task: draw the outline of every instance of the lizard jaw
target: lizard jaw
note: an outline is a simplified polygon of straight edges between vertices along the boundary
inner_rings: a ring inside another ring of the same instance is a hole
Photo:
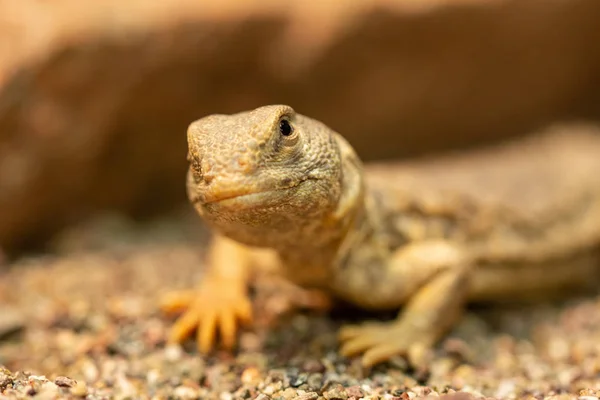
[[[215,199],[205,203],[208,205],[216,205],[228,208],[240,209],[257,208],[269,202],[269,200],[275,197],[273,194],[282,190],[268,190],[266,191],[262,191],[236,195]]]
[[[300,185],[293,185],[295,186],[253,192],[233,193],[221,196],[211,196],[210,200],[200,201],[204,209],[217,209],[221,208],[235,211],[239,211],[262,208],[271,207],[287,200],[291,194],[288,192],[294,190]]]
[[[225,207],[229,209],[245,209],[258,208],[272,206],[287,199],[301,186],[311,178],[306,178],[293,183],[288,186],[273,189],[250,191],[224,191],[220,193],[213,192],[208,195],[198,196],[192,201],[202,204],[204,206]]]

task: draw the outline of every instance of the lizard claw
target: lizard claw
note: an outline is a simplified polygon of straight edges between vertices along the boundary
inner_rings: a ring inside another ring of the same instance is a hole
[[[161,306],[164,311],[170,313],[184,309],[183,315],[179,317],[171,329],[168,340],[172,343],[179,343],[186,339],[196,329],[198,351],[204,354],[209,353],[215,346],[217,333],[220,334],[222,347],[227,350],[231,350],[235,346],[239,323],[246,325],[252,323],[252,308],[250,300],[244,292],[235,290],[219,285],[205,285],[198,292],[186,291],[171,293],[164,297]]]
[[[387,323],[368,323],[361,325],[350,325],[340,328],[337,338],[342,342],[340,352],[344,357],[351,357],[363,353],[362,360],[363,367],[369,367],[388,360],[397,355],[405,355],[413,366],[423,366],[435,341],[435,336],[413,329],[409,329],[403,324],[395,322]]]

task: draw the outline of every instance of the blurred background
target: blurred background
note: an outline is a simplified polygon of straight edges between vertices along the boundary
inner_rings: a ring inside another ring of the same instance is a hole
[[[596,0],[388,0],[329,2],[290,1],[192,0],[150,1],[0,0],[0,247],[5,255],[17,255],[27,249],[39,249],[58,231],[98,213],[112,211],[137,219],[149,219],[186,205],[184,182],[186,166],[185,130],[190,122],[211,113],[232,113],[271,103],[287,103],[301,113],[320,119],[347,137],[365,160],[407,157],[478,145],[529,133],[556,120],[595,118],[600,115],[600,3]]]
[[[538,308],[468,313],[451,336],[441,344],[427,376],[394,363],[367,378],[358,363],[337,356],[339,319],[290,313],[304,298],[291,289],[257,280],[254,300],[258,328],[243,332],[236,355],[199,356],[191,339],[182,351],[164,348],[174,317],[159,312],[160,295],[171,290],[189,289],[202,278],[207,232],[185,197],[186,129],[191,122],[212,113],[234,113],[273,103],[288,103],[300,113],[317,118],[347,137],[364,160],[412,158],[460,149],[473,148],[529,134],[559,122],[600,118],[600,0],[259,0],[0,0],[0,398],[19,391],[17,398],[56,398],[60,391],[87,398],[152,399],[247,399],[269,389],[266,399],[299,398],[293,388],[306,382],[320,390],[335,381],[355,386],[352,392],[309,398],[354,399],[378,390],[394,399],[417,397],[406,388],[423,387],[479,390],[489,398],[546,397],[551,393],[576,393],[575,398],[600,398],[600,296],[563,308],[541,303]],[[268,323],[281,320],[278,330],[272,331]]]

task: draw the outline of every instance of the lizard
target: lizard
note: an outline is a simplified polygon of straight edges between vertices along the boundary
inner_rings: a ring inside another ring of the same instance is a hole
[[[290,105],[269,105],[234,114],[211,114],[190,124],[187,131],[188,153],[187,191],[191,204],[214,233],[208,256],[206,273],[196,290],[169,293],[162,303],[165,310],[184,310],[169,332],[168,342],[180,343],[196,331],[198,350],[205,354],[220,346],[232,351],[241,325],[252,323],[252,306],[247,287],[259,269],[266,268],[298,286],[317,290],[366,310],[398,310],[396,320],[343,325],[337,334],[340,354],[347,357],[359,356],[365,368],[384,362],[395,356],[403,356],[416,365],[423,362],[439,340],[454,327],[469,302],[539,299],[552,294],[568,294],[585,287],[594,288],[600,264],[596,251],[600,238],[600,135],[593,125],[555,128],[489,147],[414,159],[362,162],[348,140],[324,123],[296,112]]]

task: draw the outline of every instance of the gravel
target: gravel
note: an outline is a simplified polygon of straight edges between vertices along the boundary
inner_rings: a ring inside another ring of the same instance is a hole
[[[198,356],[192,340],[180,346],[167,346],[164,339],[174,319],[161,314],[156,306],[160,295],[170,290],[190,287],[202,274],[202,257],[207,235],[200,223],[186,211],[142,226],[113,216],[104,216],[58,235],[48,251],[11,262],[0,273],[0,399],[190,399],[331,400],[441,398],[452,400],[479,398],[570,399],[593,400],[600,394],[600,297],[575,297],[563,303],[470,309],[456,329],[436,348],[435,357],[425,370],[412,370],[401,357],[367,371],[362,368],[358,359],[345,359],[337,354],[336,330],[344,321],[379,317],[367,314],[293,312],[293,301],[285,301],[287,291],[257,286],[256,301],[260,325],[241,334],[239,350],[232,354],[220,351],[209,357]],[[268,307],[276,303],[287,307]]]

